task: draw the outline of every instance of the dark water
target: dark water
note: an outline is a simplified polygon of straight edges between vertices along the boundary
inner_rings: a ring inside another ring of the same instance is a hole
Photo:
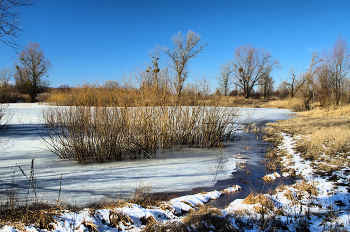
[[[153,194],[153,198],[157,200],[167,200],[185,195],[190,195],[202,192],[207,192],[215,190],[220,191],[234,185],[238,185],[242,188],[238,192],[227,194],[222,194],[220,198],[216,200],[212,200],[210,204],[218,208],[224,208],[236,199],[242,199],[247,197],[251,192],[256,193],[266,193],[272,190],[282,184],[292,184],[296,179],[296,177],[290,177],[286,178],[284,177],[278,178],[274,181],[268,182],[263,181],[262,177],[272,172],[267,171],[264,164],[261,163],[265,158],[266,149],[273,148],[272,144],[263,140],[263,134],[249,133],[241,133],[233,143],[228,144],[227,148],[230,152],[230,148],[236,151],[238,146],[241,150],[240,155],[248,158],[241,161],[246,163],[243,165],[237,165],[236,172],[233,172],[230,178],[217,181],[213,187],[197,187],[187,191],[162,192]],[[272,120],[267,121],[260,121],[259,123],[261,126]]]

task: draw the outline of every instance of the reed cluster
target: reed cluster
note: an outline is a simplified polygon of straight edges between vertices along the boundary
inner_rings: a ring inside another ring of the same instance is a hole
[[[294,111],[303,111],[303,101],[298,98],[287,98],[283,99],[277,98],[263,99],[255,98],[245,99],[244,96],[237,95],[227,96],[219,94],[205,94],[198,88],[185,88],[180,97],[168,88],[159,88],[144,86],[142,88],[130,86],[107,87],[96,84],[86,84],[86,85],[74,88],[60,89],[52,89],[46,100],[50,105],[67,106],[85,106],[128,107],[151,106],[171,106],[175,105],[190,106],[209,106],[232,107],[274,108],[280,108],[291,109]],[[316,102],[311,106],[315,109]]]
[[[225,142],[233,138],[237,110],[232,108],[206,107],[184,107],[180,106],[168,107],[163,106],[155,107],[89,107],[85,106],[67,107],[57,106],[59,107],[51,107],[43,113],[43,116],[47,130],[42,136],[49,150],[61,158],[75,160],[82,164],[119,161],[125,158],[135,159],[144,156],[152,157],[157,151],[182,146],[207,148],[224,146]]]
[[[143,88],[142,90],[133,88],[106,87],[95,85],[86,85],[78,88],[60,89],[52,90],[49,97],[46,101],[52,103],[50,104],[65,106],[110,106],[123,107],[142,106],[146,106],[169,105],[173,100],[173,95],[168,92],[169,91],[164,90],[149,88]]]

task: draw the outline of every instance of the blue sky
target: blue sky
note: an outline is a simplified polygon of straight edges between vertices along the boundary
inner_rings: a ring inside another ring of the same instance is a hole
[[[153,1],[139,0],[38,0],[35,6],[21,9],[20,17],[23,21],[20,26],[28,32],[19,37],[18,42],[23,46],[27,46],[28,42],[38,42],[53,66],[49,72],[49,79],[53,88],[65,83],[74,87],[85,82],[99,81],[101,83],[109,79],[121,81],[122,75],[130,73],[134,67],[146,68],[146,63],[150,62],[149,53],[157,45],[172,47],[171,37],[179,31],[185,34],[190,30],[197,32],[208,45],[201,55],[190,62],[190,81],[195,78],[199,79],[204,73],[207,77],[213,76],[211,81],[214,89],[217,85],[214,76],[218,75],[220,65],[234,58],[234,48],[250,43],[254,47],[266,49],[280,62],[282,68],[273,72],[274,79],[279,82],[280,76],[285,76],[292,65],[301,70],[305,70],[310,61],[312,51],[320,52],[331,47],[339,34],[350,43],[350,0],[321,1],[298,0],[288,1],[262,1],[244,0],[236,1],[178,0],[174,1],[162,0]],[[0,69],[6,67],[12,68],[16,59],[16,52],[4,44],[0,44]],[[162,56],[162,61],[166,64],[167,58]]]

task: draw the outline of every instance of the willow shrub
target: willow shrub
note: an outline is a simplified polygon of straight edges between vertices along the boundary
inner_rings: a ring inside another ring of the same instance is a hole
[[[13,114],[12,115],[10,111],[9,111],[7,106],[3,104],[0,103],[0,129],[2,129],[6,127],[9,122],[12,118]]]
[[[61,158],[75,160],[82,164],[119,161],[125,158],[135,159],[144,156],[153,157],[158,150],[170,149],[175,146],[201,147],[205,148],[225,146],[225,142],[233,138],[233,134],[236,127],[237,110],[232,108],[204,107],[127,107],[121,108],[113,107],[89,107],[85,106],[69,107],[58,106],[47,109],[43,114],[47,130],[42,136],[49,150]]]

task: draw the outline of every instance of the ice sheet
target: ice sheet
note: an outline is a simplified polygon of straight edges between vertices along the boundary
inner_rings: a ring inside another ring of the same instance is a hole
[[[204,149],[186,148],[179,151],[170,151],[158,154],[155,159],[126,160],[122,162],[99,164],[81,165],[74,161],[62,160],[52,153],[48,151],[42,142],[38,133],[42,128],[42,110],[48,106],[35,104],[9,104],[9,110],[14,114],[8,129],[0,131],[0,149],[1,161],[0,165],[1,189],[3,193],[12,181],[12,176],[15,171],[15,184],[24,189],[28,189],[28,182],[21,172],[19,166],[29,177],[31,160],[35,159],[34,164],[37,182],[37,193],[42,200],[51,202],[57,200],[59,196],[59,189],[61,188],[59,200],[63,200],[67,203],[82,205],[104,200],[111,200],[126,197],[134,192],[135,188],[148,185],[152,186],[152,192],[177,191],[191,190],[196,187],[205,187],[214,186],[214,180],[227,179],[234,170],[235,165],[227,161],[222,170],[218,170],[218,157],[223,156],[225,161],[235,157],[248,146],[258,146],[257,142],[252,139],[239,143],[230,143],[226,148]],[[290,110],[270,109],[250,109],[244,108],[239,110],[242,120],[249,115],[251,120],[266,120],[270,121],[289,117]],[[62,175],[62,183],[60,179]]]

